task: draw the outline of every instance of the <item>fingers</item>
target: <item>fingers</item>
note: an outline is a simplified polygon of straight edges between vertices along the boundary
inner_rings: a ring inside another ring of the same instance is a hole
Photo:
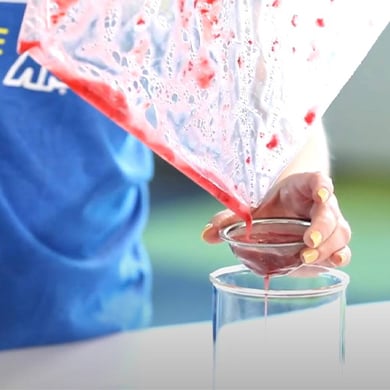
[[[341,213],[337,200],[333,193],[326,201],[312,207],[311,218],[311,225],[305,233],[304,240],[308,248],[302,251],[302,261],[307,264],[320,263],[324,265],[341,266],[345,266],[350,262],[351,256],[351,252],[348,244],[351,238],[351,230],[349,225]]]
[[[335,252],[329,257],[329,261],[336,267],[345,266],[349,264],[352,256],[351,251],[351,249],[347,246],[345,246],[345,247]]]
[[[302,174],[296,174],[300,177],[300,181],[294,179],[293,183],[297,191],[310,193],[313,201],[317,203],[322,204],[326,203],[331,197],[334,193],[334,186],[332,181],[330,177],[325,175],[320,172],[309,172]]]
[[[337,267],[343,267],[349,264],[351,259],[351,252],[350,248],[347,246],[342,249],[334,253],[329,257],[324,259],[325,260],[319,260],[314,263],[309,263],[307,268],[311,268],[316,265],[322,266],[330,268]]]
[[[269,191],[259,208],[254,212],[254,217],[267,217],[276,216],[295,217],[307,219],[311,217],[310,213],[313,205],[321,204],[328,201],[334,194],[334,188],[331,178],[319,172],[309,172],[305,173],[294,174],[289,176],[278,183]]]
[[[266,217],[292,217],[310,219],[311,225],[304,234],[304,241],[307,247],[301,253],[302,261],[306,264],[317,264],[329,266],[346,266],[351,260],[351,251],[348,245],[351,238],[351,228],[342,214],[334,191],[334,187],[331,178],[318,172],[309,172],[290,175],[275,185],[270,191],[259,208],[253,212],[253,218]],[[220,242],[219,230],[241,219],[229,210],[224,210],[215,215],[205,227],[202,233],[202,239],[211,244]]]
[[[222,228],[234,223],[240,221],[240,218],[230,210],[224,210],[214,215],[210,222],[205,226],[201,234],[201,238],[208,243],[212,244],[222,242],[219,236],[219,232]]]
[[[334,186],[331,178],[320,173],[317,173],[312,176],[311,181],[312,195],[312,199],[316,202],[320,204],[325,204],[334,194]]]

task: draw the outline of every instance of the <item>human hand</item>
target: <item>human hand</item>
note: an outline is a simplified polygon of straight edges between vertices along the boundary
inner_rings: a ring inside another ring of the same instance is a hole
[[[351,238],[351,229],[340,209],[337,198],[334,192],[334,187],[330,177],[318,172],[292,174],[279,182],[270,190],[260,206],[252,211],[252,218],[286,217],[307,219],[311,221],[311,225],[304,234],[304,241],[307,247],[301,251],[302,262],[308,264],[317,264],[334,267],[347,265],[351,258],[351,251],[348,245]],[[221,242],[219,235],[220,229],[240,220],[241,219],[228,209],[215,214],[202,233],[202,239],[211,244]]]

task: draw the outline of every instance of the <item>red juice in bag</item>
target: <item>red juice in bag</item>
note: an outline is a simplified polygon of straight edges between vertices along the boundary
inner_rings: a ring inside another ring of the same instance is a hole
[[[251,223],[250,209],[259,206],[267,192],[281,173],[304,145],[309,133],[360,63],[389,21],[387,0],[357,1],[351,2],[336,0],[301,1],[297,0],[143,0],[29,0],[19,38],[19,52],[26,51],[78,94],[100,110],[127,131],[149,146],[152,150],[203,188],[223,204]]]

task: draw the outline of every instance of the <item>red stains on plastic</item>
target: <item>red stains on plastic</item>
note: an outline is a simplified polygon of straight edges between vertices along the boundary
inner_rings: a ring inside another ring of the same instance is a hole
[[[272,149],[276,148],[279,144],[279,140],[276,134],[273,134],[270,141],[266,144],[266,146],[268,149]]]
[[[195,75],[197,83],[200,88],[206,89],[210,87],[211,83],[215,76],[215,71],[212,67],[208,58],[204,57],[199,59],[198,65],[194,70],[196,71]]]
[[[295,27],[297,26],[297,23],[298,15],[294,14],[296,15],[293,15],[291,20],[291,24]]]
[[[308,111],[304,118],[304,120],[308,125],[312,125],[314,121],[316,118],[316,112],[312,109]]]
[[[39,48],[41,46],[39,41],[20,41],[18,47],[18,53],[23,53],[35,47]]]

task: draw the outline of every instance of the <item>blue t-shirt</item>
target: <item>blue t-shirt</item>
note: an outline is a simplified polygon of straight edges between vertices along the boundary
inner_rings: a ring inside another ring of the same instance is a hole
[[[16,54],[16,44],[25,6],[24,1],[0,0],[0,349],[70,341],[143,326],[149,323],[151,311],[150,299],[151,275],[149,261],[141,241],[148,214],[148,183],[152,176],[153,162],[150,150],[69,90],[66,86],[27,56]]]

